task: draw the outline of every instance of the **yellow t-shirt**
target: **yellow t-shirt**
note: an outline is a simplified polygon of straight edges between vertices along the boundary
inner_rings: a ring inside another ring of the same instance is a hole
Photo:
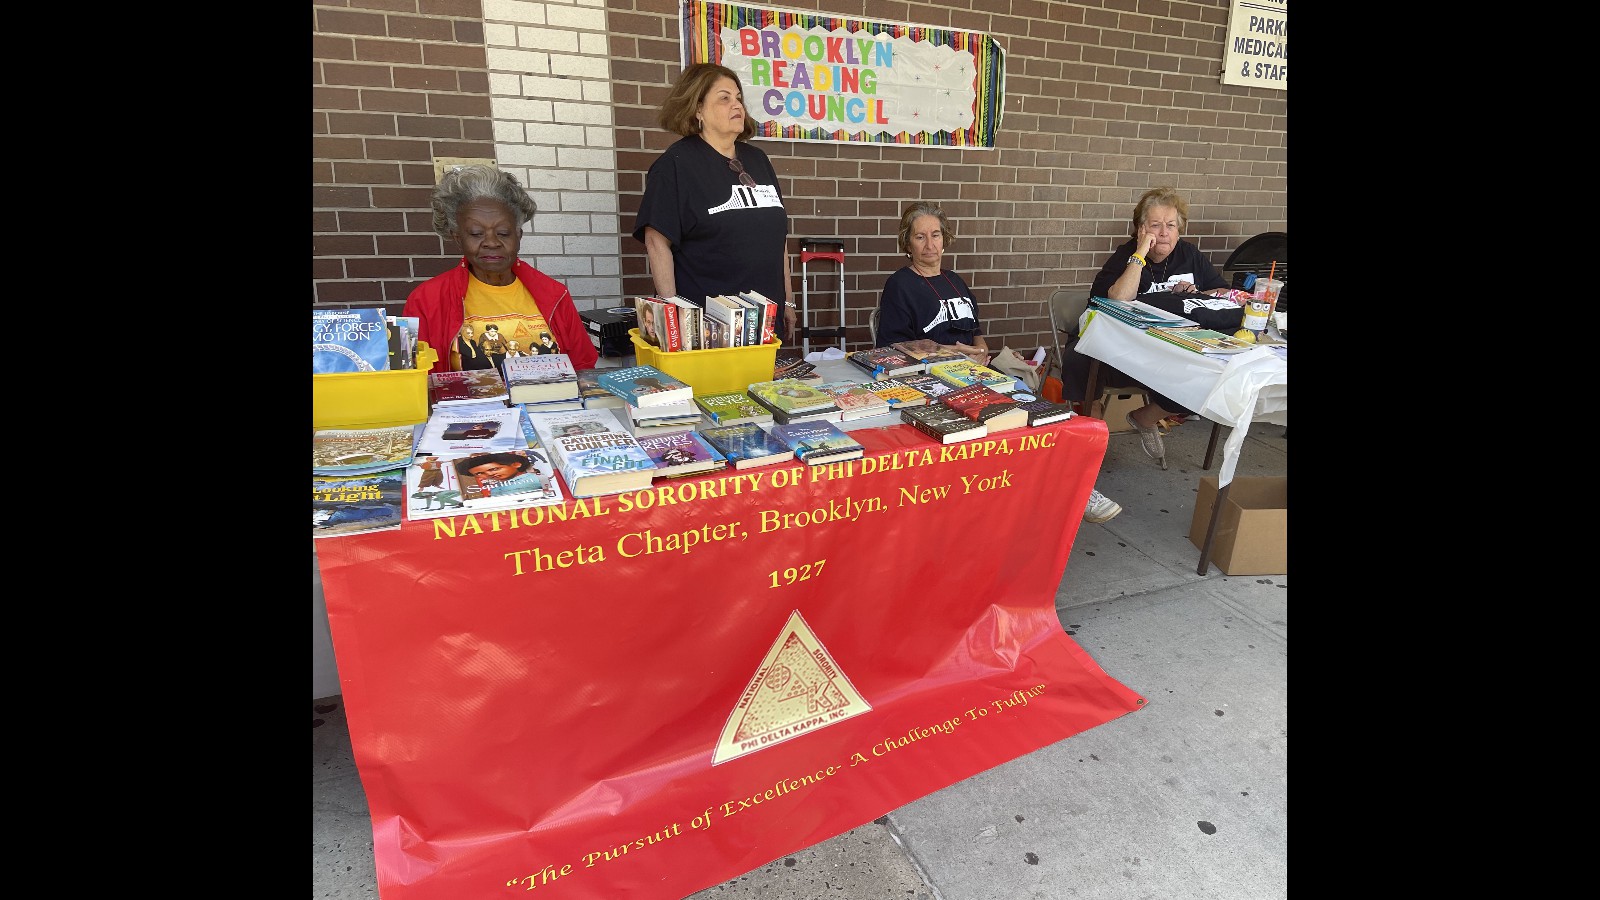
[[[504,357],[562,352],[537,303],[518,279],[505,286],[488,285],[470,274],[464,305],[465,316],[462,332],[452,343],[450,361],[452,369],[494,368],[503,369]]]

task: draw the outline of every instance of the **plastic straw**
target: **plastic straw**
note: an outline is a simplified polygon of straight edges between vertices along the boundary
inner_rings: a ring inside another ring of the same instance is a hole
[[[1274,280],[1276,261],[1277,260],[1273,260],[1270,267],[1269,272],[1269,280]]]

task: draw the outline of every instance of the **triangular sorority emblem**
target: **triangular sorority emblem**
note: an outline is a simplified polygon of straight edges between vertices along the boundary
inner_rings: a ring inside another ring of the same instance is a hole
[[[732,710],[713,752],[713,766],[870,711],[871,707],[855,689],[796,609],[790,616]]]

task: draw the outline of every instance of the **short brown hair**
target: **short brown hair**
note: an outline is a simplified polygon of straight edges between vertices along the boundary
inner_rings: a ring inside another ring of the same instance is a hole
[[[734,82],[742,100],[742,82],[733,70],[716,63],[697,63],[685,69],[672,87],[658,115],[658,122],[664,130],[683,136],[699,134],[702,129],[696,115],[706,96],[719,79],[726,77]],[[743,130],[736,140],[747,140],[755,133],[755,124],[746,107],[746,113]]]
[[[897,245],[900,252],[909,254],[909,237],[914,221],[920,216],[932,216],[938,219],[942,233],[944,249],[949,252],[955,236],[945,214],[938,204],[926,201],[918,201],[908,206],[901,216],[897,239]]]

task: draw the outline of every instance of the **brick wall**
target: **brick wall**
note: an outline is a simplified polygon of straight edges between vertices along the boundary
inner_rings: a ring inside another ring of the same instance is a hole
[[[1057,286],[1084,290],[1110,250],[1125,237],[1132,204],[1147,187],[1172,183],[1189,198],[1191,221],[1187,234],[1220,269],[1230,250],[1254,233],[1287,229],[1287,92],[1220,84],[1228,4],[1132,0],[1067,3],[1044,0],[955,0],[936,4],[882,0],[795,0],[761,5],[986,32],[1006,51],[1005,109],[995,150],[761,141],[779,173],[789,213],[799,295],[799,237],[839,237],[847,253],[842,275],[851,350],[868,342],[867,320],[887,274],[904,264],[893,239],[900,210],[913,199],[936,200],[953,216],[958,238],[946,259],[974,288],[993,345],[1026,349],[1051,344],[1045,302]],[[360,0],[313,2],[313,304],[402,303],[411,288],[458,258],[432,231],[428,199],[435,157],[490,157],[525,181],[540,208],[523,243],[523,258],[567,283],[582,309],[652,290],[641,245],[629,235],[649,162],[676,137],[654,126],[655,111],[679,69],[678,0]],[[840,287],[839,266],[824,262],[810,266],[811,325],[831,327]]]

